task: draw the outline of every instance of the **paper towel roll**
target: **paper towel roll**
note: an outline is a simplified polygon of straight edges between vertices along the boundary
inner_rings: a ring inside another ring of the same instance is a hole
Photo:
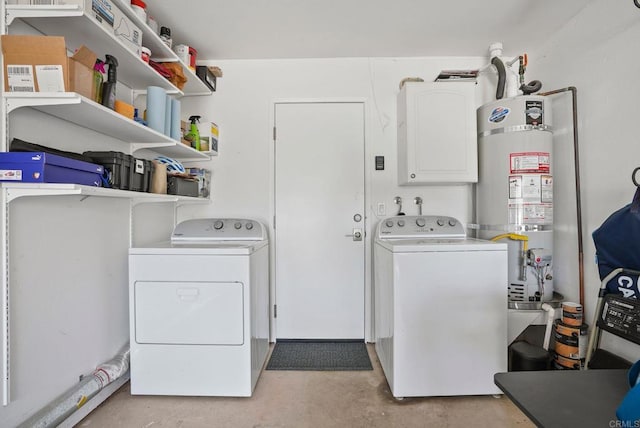
[[[165,101],[166,101],[165,113],[164,130],[164,134],[169,137],[171,133],[172,103],[172,97],[168,96],[167,96]]]
[[[150,86],[147,89],[147,102],[146,119],[149,127],[161,133],[165,133],[165,128],[167,96],[166,92],[162,87]]]
[[[181,133],[181,128],[180,124],[181,118],[181,101],[176,99],[172,99],[171,106],[171,128],[170,137],[175,140],[180,141],[182,136]]]

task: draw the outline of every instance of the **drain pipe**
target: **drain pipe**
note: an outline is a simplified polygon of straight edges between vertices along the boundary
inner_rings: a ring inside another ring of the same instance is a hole
[[[576,199],[578,239],[579,273],[579,299],[580,303],[584,308],[584,270],[582,228],[581,198],[580,185],[579,156],[578,133],[577,106],[577,89],[572,86],[564,88],[550,91],[538,94],[544,96],[549,96],[561,93],[568,92],[572,93],[573,134],[574,163],[575,175],[575,183]]]
[[[72,414],[105,387],[126,373],[129,368],[129,346],[127,343],[114,358],[98,366],[92,374],[88,376],[84,376],[78,384],[60,396],[55,400],[18,426],[18,428],[37,428],[54,427],[58,425]]]

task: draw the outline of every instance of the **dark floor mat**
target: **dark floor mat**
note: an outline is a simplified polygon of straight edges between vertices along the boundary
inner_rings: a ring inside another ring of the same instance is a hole
[[[277,340],[266,369],[270,370],[293,370],[328,371],[372,370],[372,366],[370,361],[365,343],[361,341],[332,341],[324,340],[320,341],[308,340]]]

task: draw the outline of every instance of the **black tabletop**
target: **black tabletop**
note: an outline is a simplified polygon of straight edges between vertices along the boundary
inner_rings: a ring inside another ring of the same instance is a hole
[[[615,411],[630,388],[627,379],[628,370],[603,370],[572,370],[526,371],[495,374],[494,379],[496,385],[538,426],[547,428],[564,427],[579,428],[594,427],[615,427]]]

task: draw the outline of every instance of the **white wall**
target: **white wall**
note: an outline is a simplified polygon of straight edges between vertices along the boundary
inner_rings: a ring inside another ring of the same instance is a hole
[[[243,216],[257,218],[272,227],[273,203],[272,177],[273,147],[272,137],[273,117],[273,103],[277,100],[320,100],[351,99],[364,100],[366,113],[365,167],[367,207],[366,218],[368,231],[367,260],[371,260],[370,253],[373,230],[379,219],[397,213],[397,207],[393,202],[395,196],[401,196],[404,202],[403,211],[408,215],[417,214],[418,207],[412,202],[417,195],[423,198],[423,214],[440,214],[454,216],[466,224],[473,219],[472,185],[430,186],[397,186],[396,152],[396,98],[401,80],[406,77],[419,77],[431,82],[442,69],[466,69],[477,68],[485,64],[486,58],[434,58],[430,58],[265,60],[239,60],[210,62],[223,68],[224,77],[219,79],[216,91],[212,97],[183,99],[183,116],[198,114],[217,123],[220,128],[219,157],[201,165],[213,169],[212,205],[194,208],[184,216]],[[478,86],[478,105],[494,94],[494,85],[484,78]],[[374,158],[377,154],[385,157],[385,171],[374,171]],[[378,202],[386,204],[386,216],[378,216],[376,210]],[[371,265],[369,261],[366,282],[370,288]]]
[[[598,0],[591,3],[576,17],[568,23],[546,43],[529,55],[530,63],[528,75],[543,81],[545,90],[575,86],[578,91],[581,191],[582,198],[585,278],[585,296],[586,322],[592,323],[600,280],[594,260],[595,249],[591,235],[611,213],[631,202],[635,189],[631,179],[631,171],[640,165],[640,153],[638,117],[638,98],[640,92],[634,80],[640,73],[640,58],[635,54],[640,36],[640,10],[630,2],[616,2]],[[563,167],[555,169],[556,181],[568,181],[573,173],[569,150],[572,143],[570,131],[565,128],[557,141],[562,153],[554,160]],[[576,211],[570,212],[569,205],[574,203],[572,189],[567,186],[555,191],[556,201],[566,204],[565,217],[560,221],[562,232],[573,243],[576,239],[576,231],[569,221]],[[634,361],[640,358],[640,347],[618,341],[602,340],[604,345]],[[566,118],[570,104],[565,96],[556,96],[558,109],[563,111],[562,115]],[[562,251],[566,254],[571,248],[567,247]]]

